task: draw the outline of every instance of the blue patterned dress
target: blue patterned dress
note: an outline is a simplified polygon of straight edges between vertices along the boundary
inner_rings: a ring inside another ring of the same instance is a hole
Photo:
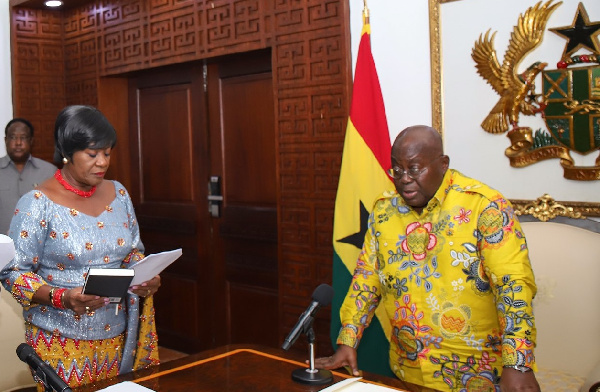
[[[92,314],[77,315],[71,309],[63,309],[31,302],[36,289],[46,284],[63,288],[71,288],[83,286],[88,268],[120,268],[140,259],[131,255],[141,254],[143,248],[132,202],[123,185],[115,181],[115,198],[99,216],[91,216],[53,202],[42,191],[34,190],[26,194],[20,199],[10,226],[9,235],[15,243],[16,256],[0,273],[2,284],[23,307],[23,316],[26,323],[26,339],[45,360],[49,362],[66,381],[74,386],[98,380],[132,370],[133,358],[137,345],[139,298],[135,295],[131,295],[119,304],[111,304],[97,310]]]

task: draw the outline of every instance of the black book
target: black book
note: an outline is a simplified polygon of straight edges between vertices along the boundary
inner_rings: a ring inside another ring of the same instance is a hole
[[[87,275],[82,294],[97,295],[103,297],[108,297],[111,303],[119,303],[126,293],[134,276],[134,270],[130,269],[120,269],[90,268]]]

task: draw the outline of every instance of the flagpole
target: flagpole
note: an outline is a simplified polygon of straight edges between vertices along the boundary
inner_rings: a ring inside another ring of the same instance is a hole
[[[334,212],[333,245],[334,250],[332,272],[334,295],[332,306],[330,329],[331,342],[337,342],[342,326],[340,310],[343,306],[346,293],[352,292],[352,279],[368,228],[370,211],[372,211],[375,200],[386,190],[394,189],[393,183],[386,172],[390,168],[391,144],[383,99],[373,57],[371,52],[369,16],[370,12],[367,6],[367,0],[363,0],[364,6],[362,13],[363,24],[357,54],[349,116],[347,124]],[[379,311],[372,320],[371,327],[365,331],[358,350],[359,367],[393,376],[389,366],[389,358],[381,355],[382,348],[386,353],[389,349],[389,336],[392,336],[392,326],[383,306],[379,306]]]

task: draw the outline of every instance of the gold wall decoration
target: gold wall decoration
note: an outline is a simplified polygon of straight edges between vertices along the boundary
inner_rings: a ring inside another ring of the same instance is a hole
[[[444,4],[460,1],[461,0],[429,0],[429,20],[430,42],[431,74],[431,94],[432,116],[432,125],[443,134],[446,133],[444,119],[443,74],[443,63],[441,45],[441,11]],[[573,212],[580,213],[585,216],[591,216],[600,217],[600,203],[573,201],[561,201],[560,204],[567,208],[572,208]],[[515,146],[517,151],[524,145],[529,144],[529,134],[521,135],[516,131],[510,140],[511,147]],[[549,159],[559,157],[563,150],[559,145],[552,147],[548,147],[539,153],[543,159]],[[522,199],[510,199],[516,209],[533,202],[532,200]],[[528,156],[518,156],[514,161],[525,161],[520,167],[532,164],[538,161]],[[575,166],[574,170],[579,170]],[[478,37],[474,37],[474,42],[477,38]]]
[[[585,155],[600,149],[600,53],[595,35],[600,29],[600,22],[590,22],[583,3],[579,5],[572,25],[549,29],[567,40],[563,54],[557,64],[557,69],[546,69],[548,62],[535,61],[519,74],[517,70],[524,57],[540,45],[549,17],[563,2],[540,1],[520,14],[511,34],[507,49],[500,65],[494,46],[495,33],[488,31],[480,35],[471,52],[477,72],[501,97],[480,125],[484,130],[491,133],[507,133],[511,145],[504,151],[512,167],[524,167],[545,159],[559,158],[566,179],[585,181],[600,180],[600,155],[594,165],[588,167],[576,166],[570,151]],[[534,133],[530,127],[518,125],[520,115],[530,116],[541,115],[548,130],[539,129]],[[586,48],[590,53],[572,56],[575,51]],[[541,92],[537,91],[535,81],[541,74]]]
[[[501,97],[481,124],[484,130],[491,133],[502,133],[509,130],[509,125],[515,130],[519,129],[518,125],[520,113],[531,115],[541,111],[541,104],[535,100],[534,79],[548,64],[537,61],[528,66],[524,72],[519,74],[517,70],[524,57],[536,48],[541,43],[546,24],[550,16],[561,2],[553,4],[551,0],[543,4],[539,2],[518,17],[518,24],[514,26],[509,44],[501,64],[499,63],[494,45],[495,32],[490,36],[490,30],[480,35],[472,51],[472,56],[478,73]]]
[[[533,201],[522,204],[517,204],[513,203],[516,215],[531,215],[539,220],[544,222],[557,217],[560,216],[579,219],[585,219],[586,217],[579,211],[575,211],[573,207],[564,205],[555,201],[549,194],[545,194],[534,201]]]
[[[563,216],[573,218],[600,217],[600,203],[577,202],[567,201],[555,201],[549,194],[545,194],[535,200],[510,199],[517,215],[522,215],[527,214],[534,215],[537,219],[542,220],[540,217],[545,216],[552,218],[559,216]],[[549,217],[554,214],[555,216]]]

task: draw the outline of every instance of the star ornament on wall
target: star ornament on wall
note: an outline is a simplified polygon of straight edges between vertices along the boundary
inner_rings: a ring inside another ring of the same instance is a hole
[[[582,2],[580,2],[572,25],[555,28],[550,28],[549,30],[567,39],[567,43],[564,51],[562,57],[563,60],[571,56],[580,49],[586,48],[594,53],[592,54],[600,55],[600,46],[597,35],[600,33],[600,22],[590,22],[587,12]]]

